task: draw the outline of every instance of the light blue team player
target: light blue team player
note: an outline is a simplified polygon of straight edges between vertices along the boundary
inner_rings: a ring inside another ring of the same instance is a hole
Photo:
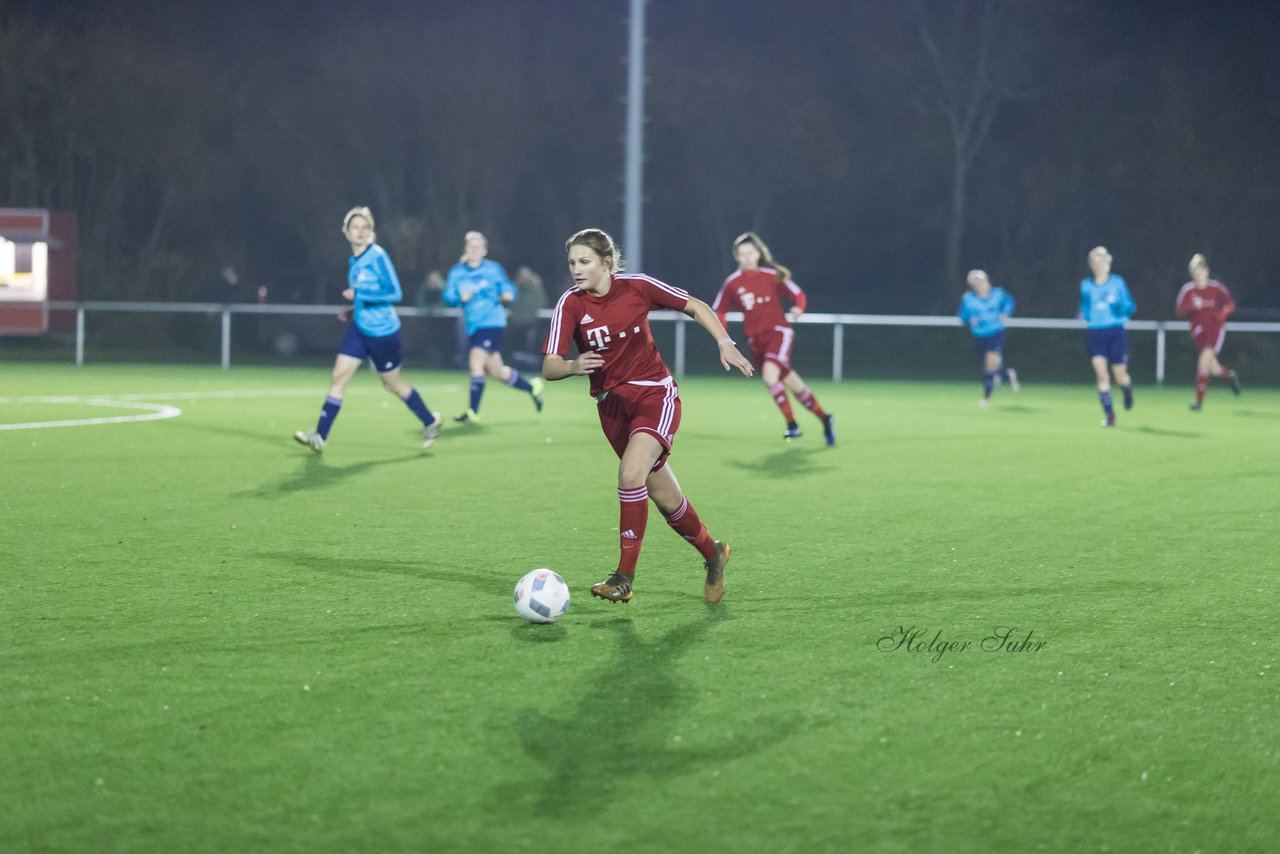
[[[529,394],[538,412],[542,410],[544,382],[540,376],[527,381],[515,368],[504,364],[501,353],[503,334],[507,325],[506,304],[515,302],[518,292],[499,263],[488,259],[487,239],[479,231],[468,231],[465,236],[464,252],[460,262],[450,269],[442,301],[450,307],[462,306],[469,343],[468,363],[470,376],[469,408],[454,418],[457,422],[477,421],[487,374],[502,381],[508,386]]]
[[[423,448],[430,448],[440,433],[440,415],[429,410],[416,390],[399,376],[402,360],[399,319],[393,306],[404,296],[398,277],[386,251],[375,243],[374,219],[368,207],[355,207],[343,219],[343,232],[350,244],[352,256],[349,260],[348,282],[350,286],[341,293],[354,304],[340,313],[339,318],[349,322],[332,371],[330,388],[314,431],[297,431],[293,438],[317,452],[324,450],[329,433],[342,405],[345,387],[365,358],[371,359],[383,386],[402,400],[423,424]]]
[[[968,272],[967,281],[972,290],[963,297],[956,316],[971,329],[977,351],[983,359],[983,394],[979,406],[989,407],[993,389],[998,377],[1007,382],[1014,393],[1020,390],[1016,370],[1005,367],[1003,360],[1003,345],[1005,322],[1014,312],[1015,299],[1003,288],[991,286],[988,276],[983,270],[975,269]]]
[[[1105,414],[1102,427],[1114,427],[1116,420],[1112,402],[1108,363],[1123,394],[1125,410],[1132,409],[1134,401],[1132,384],[1127,368],[1128,357],[1126,323],[1136,310],[1124,278],[1111,273],[1112,256],[1104,246],[1097,246],[1089,252],[1088,261],[1093,276],[1081,280],[1080,312],[1087,326],[1087,348],[1096,376],[1099,399]]]

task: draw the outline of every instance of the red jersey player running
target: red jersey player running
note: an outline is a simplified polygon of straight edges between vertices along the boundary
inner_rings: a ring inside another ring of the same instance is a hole
[[[740,310],[744,315],[744,331],[749,341],[753,363],[760,366],[761,378],[788,424],[783,436],[788,440],[802,436],[787,395],[788,389],[798,402],[822,421],[826,444],[835,444],[832,416],[824,411],[800,376],[790,365],[794,332],[790,322],[799,317],[806,308],[806,295],[791,279],[789,270],[774,261],[766,244],[754,232],[746,232],[735,239],[733,246],[739,269],[725,280],[712,306],[723,326],[729,311]],[[784,316],[782,304],[784,299],[794,303]]]
[[[618,477],[620,558],[617,569],[607,579],[592,586],[592,595],[617,603],[631,601],[635,569],[646,530],[649,498],[655,503],[670,527],[692,544],[703,556],[706,570],[705,601],[720,602],[724,591],[724,569],[731,551],[726,543],[711,538],[667,463],[681,416],[681,404],[675,382],[657,350],[647,319],[651,309],[675,309],[693,318],[717,340],[721,364],[750,376],[753,370],[709,307],[683,290],[640,274],[621,274],[622,258],[610,235],[598,229],[586,229],[573,235],[565,244],[574,287],[561,296],[554,309],[544,350],[543,377],[553,381],[586,374],[604,434],[620,459]],[[570,343],[577,344],[578,359],[568,359]]]
[[[1236,304],[1229,290],[1220,282],[1209,278],[1209,270],[1205,256],[1198,253],[1189,262],[1189,271],[1193,278],[1179,290],[1175,310],[1178,318],[1190,317],[1190,329],[1198,355],[1196,382],[1196,400],[1190,406],[1191,411],[1201,411],[1211,374],[1229,383],[1235,395],[1241,394],[1241,386],[1236,372],[1221,364],[1217,357],[1224,339],[1226,318],[1235,310]]]

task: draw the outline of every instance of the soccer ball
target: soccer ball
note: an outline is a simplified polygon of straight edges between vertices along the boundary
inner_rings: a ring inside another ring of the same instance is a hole
[[[533,623],[551,623],[557,621],[568,610],[570,599],[570,591],[564,579],[558,574],[546,568],[538,568],[521,577],[514,590],[514,601],[515,609],[520,616]]]

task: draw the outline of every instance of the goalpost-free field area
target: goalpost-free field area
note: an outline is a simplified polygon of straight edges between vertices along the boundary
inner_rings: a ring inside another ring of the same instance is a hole
[[[851,382],[814,388],[838,421],[839,445],[824,448],[816,419],[800,411],[805,437],[785,445],[780,418],[758,380],[693,377],[681,382],[684,414],[672,466],[711,532],[733,546],[723,605],[702,603],[701,559],[651,511],[632,604],[614,606],[586,595],[617,560],[616,461],[601,434],[583,380],[552,384],[541,416],[524,397],[491,383],[479,426],[447,425],[437,445],[421,452],[413,416],[364,372],[355,381],[322,457],[292,442],[293,430],[313,428],[328,371],[100,366],[7,365],[0,381],[0,428],[0,444],[0,851],[1274,851],[1280,848],[1280,657],[1280,453],[1280,392],[1214,386],[1201,413],[1187,412],[1190,388],[1138,388],[1137,407],[1106,431],[1090,385],[1000,388],[990,411],[977,408],[978,384]],[[510,604],[514,581],[538,565],[561,572],[575,595],[567,617],[551,627],[525,624]],[[409,370],[406,375],[446,417],[465,408],[466,377]]]

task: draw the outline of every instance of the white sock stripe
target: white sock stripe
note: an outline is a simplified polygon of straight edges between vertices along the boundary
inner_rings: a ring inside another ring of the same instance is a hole
[[[618,489],[619,501],[630,503],[647,501],[648,497],[647,487],[641,487],[637,489]]]
[[[685,514],[688,508],[688,503],[687,498],[682,498],[681,504],[674,513],[665,517],[668,522],[678,522]]]

